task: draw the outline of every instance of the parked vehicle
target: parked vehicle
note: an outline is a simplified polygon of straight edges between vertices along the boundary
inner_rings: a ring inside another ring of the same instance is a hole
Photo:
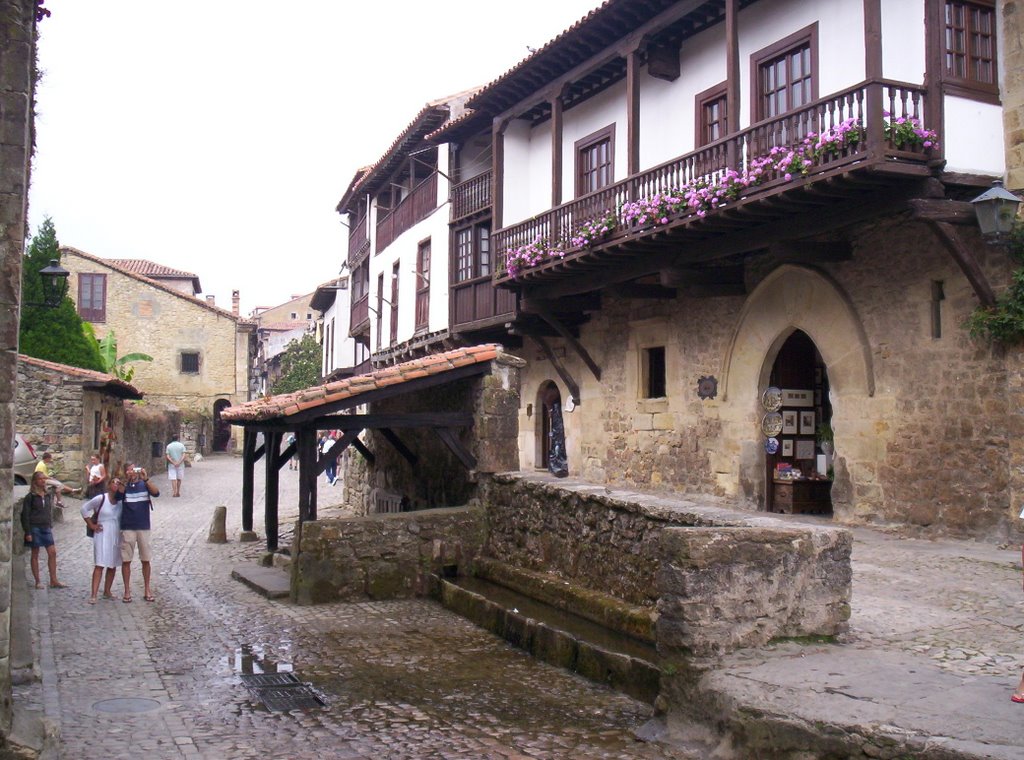
[[[24,438],[21,434],[16,434],[14,441],[14,482],[18,485],[28,485],[30,482],[37,463],[37,457],[32,447]]]

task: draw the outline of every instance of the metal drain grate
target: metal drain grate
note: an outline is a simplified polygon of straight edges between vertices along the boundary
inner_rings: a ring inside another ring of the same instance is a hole
[[[278,674],[241,674],[243,683],[255,697],[257,697],[270,711],[285,711],[318,707],[327,704],[308,685],[301,683],[293,673],[282,673]]]

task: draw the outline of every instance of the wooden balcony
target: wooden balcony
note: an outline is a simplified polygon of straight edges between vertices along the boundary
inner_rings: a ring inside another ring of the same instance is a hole
[[[499,284],[543,287],[591,272],[593,286],[628,278],[607,273],[616,268],[637,277],[660,270],[653,253],[679,260],[707,261],[762,247],[771,242],[765,235],[794,236],[791,223],[813,220],[832,209],[841,217],[842,202],[873,198],[880,204],[885,200],[878,192],[907,179],[921,180],[931,176],[940,149],[893,144],[885,125],[902,117],[924,121],[925,89],[919,86],[886,80],[873,80],[820,99],[802,109],[757,124],[721,140],[527,220],[494,232],[491,238],[497,264],[494,279]],[[689,207],[659,219],[634,219],[624,212],[627,203],[696,186],[720,184],[731,170],[743,174],[774,149],[797,147],[811,131],[818,134],[852,119],[859,126],[859,138],[819,157],[803,172],[765,171],[758,184],[747,187],[719,206],[699,214]],[[544,248],[564,251],[564,257],[550,257],[512,277],[507,272],[508,251],[539,240]],[[589,245],[573,247],[572,240],[583,224],[611,213],[614,217],[614,231]],[[583,281],[560,290],[565,293],[586,291]]]
[[[368,216],[364,215],[351,229],[349,233],[348,252],[348,257],[347,259],[350,270],[354,269],[367,257],[369,250],[368,223]]]
[[[450,285],[452,324],[452,331],[469,331],[499,322],[503,323],[512,319],[516,314],[517,300],[516,292],[503,288],[496,288],[491,276],[484,276]]]
[[[349,336],[356,336],[362,334],[368,330],[369,326],[369,295],[367,294],[353,301],[351,305],[350,329]]]
[[[453,187],[451,193],[451,214],[450,221],[454,223],[490,209],[491,204],[492,170],[487,171]]]
[[[423,219],[437,208],[437,173],[435,172],[414,188],[412,192],[401,201],[398,206],[377,223],[374,251],[378,253],[391,244],[397,237]]]

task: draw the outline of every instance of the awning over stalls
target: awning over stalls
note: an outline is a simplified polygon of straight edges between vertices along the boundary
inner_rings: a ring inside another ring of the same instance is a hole
[[[433,430],[438,437],[468,469],[475,467],[474,457],[458,440],[455,429],[473,426],[472,412],[432,412],[397,414],[352,414],[347,412],[358,406],[424,390],[490,372],[490,363],[504,352],[496,344],[485,344],[432,355],[382,369],[284,395],[266,397],[224,410],[220,418],[244,428],[243,459],[242,526],[244,531],[253,531],[254,464],[261,458],[265,460],[266,474],[265,524],[269,551],[278,548],[278,471],[297,451],[299,459],[299,522],[316,519],[316,479],[350,444],[371,462],[374,456],[357,437],[364,429],[378,430],[407,459],[412,457],[392,431],[396,428],[420,428]],[[317,444],[317,431],[326,429],[342,431],[342,435],[327,453],[319,452]],[[286,433],[294,433],[297,441],[281,451],[281,440]],[[257,447],[257,433],[263,433],[263,443]]]

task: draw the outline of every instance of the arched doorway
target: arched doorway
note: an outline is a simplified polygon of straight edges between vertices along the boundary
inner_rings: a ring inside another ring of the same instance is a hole
[[[832,448],[831,422],[832,416],[827,368],[813,340],[802,330],[794,330],[781,346],[770,371],[769,386],[781,390],[782,432],[775,437],[778,443],[777,451],[766,447],[766,511],[794,514],[815,514],[832,516],[831,490],[832,482],[831,462]]]
[[[226,451],[231,437],[231,425],[221,418],[221,413],[232,404],[226,399],[218,399],[214,404],[213,410],[214,424],[213,451]]]
[[[544,381],[538,391],[536,405],[537,410],[535,458],[535,466],[539,469],[546,469],[558,477],[565,477],[568,473],[560,390],[553,381]]]

